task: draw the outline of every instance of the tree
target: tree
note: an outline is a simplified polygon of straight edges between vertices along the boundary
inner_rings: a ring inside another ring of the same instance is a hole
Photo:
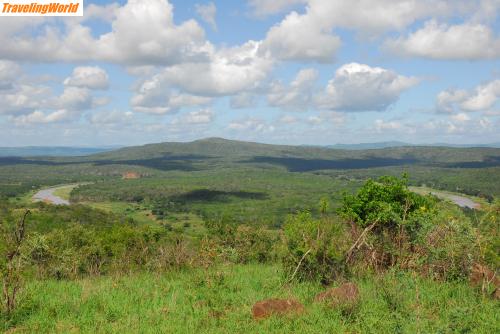
[[[3,290],[2,291],[2,303],[4,311],[9,315],[15,309],[18,293],[20,292],[22,285],[22,274],[24,263],[21,253],[21,249],[26,237],[26,220],[31,211],[26,210],[23,215],[14,227],[9,226],[9,216],[6,220],[0,221],[0,226],[1,234],[5,243],[4,250],[4,257],[0,272]]]

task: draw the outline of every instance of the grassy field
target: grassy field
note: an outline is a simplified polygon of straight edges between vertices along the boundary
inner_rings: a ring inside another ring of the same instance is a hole
[[[151,224],[155,222],[154,217],[152,217],[150,211],[142,207],[138,204],[121,202],[86,202],[81,204],[83,204],[93,208],[102,210],[113,213],[125,215],[128,217],[132,218],[136,221],[141,224]]]
[[[144,274],[116,277],[91,278],[75,281],[47,281],[30,283],[27,292],[31,301],[19,309],[9,323],[9,333],[354,333],[498,333],[500,329],[500,310],[498,302],[485,299],[463,282],[445,283],[432,281],[409,273],[387,273],[383,275],[371,275],[356,281],[360,289],[360,304],[351,312],[344,313],[340,310],[313,303],[313,297],[325,288],[313,283],[298,283],[282,288],[283,276],[279,265],[221,265],[208,271],[200,270],[177,272],[162,275]],[[260,322],[251,318],[251,307],[256,301],[270,297],[283,298],[294,297],[304,304],[306,312],[301,316],[273,317]]]
[[[206,229],[203,221],[198,215],[191,213],[173,213],[162,219],[158,219],[146,206],[134,203],[118,202],[86,202],[81,204],[97,209],[131,218],[138,223],[144,225],[161,225],[166,226],[177,232],[182,233],[189,236],[198,237],[206,233]]]

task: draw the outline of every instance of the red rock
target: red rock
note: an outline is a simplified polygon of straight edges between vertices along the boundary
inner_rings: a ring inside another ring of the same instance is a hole
[[[254,304],[252,308],[252,312],[253,318],[257,320],[262,319],[268,318],[272,315],[279,315],[296,314],[303,313],[304,309],[303,305],[294,299],[269,299],[261,301]]]

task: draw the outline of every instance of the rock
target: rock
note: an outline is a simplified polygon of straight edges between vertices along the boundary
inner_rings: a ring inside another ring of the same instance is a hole
[[[336,288],[331,288],[325,291],[318,294],[315,298],[315,302],[323,302],[331,304],[332,306],[336,306],[340,304],[356,304],[359,300],[359,291],[357,286],[353,283],[348,282]]]
[[[267,318],[273,315],[277,315],[298,314],[303,313],[304,309],[303,305],[295,299],[268,299],[266,300],[260,301],[254,304],[252,308],[252,314],[254,319],[258,320]]]

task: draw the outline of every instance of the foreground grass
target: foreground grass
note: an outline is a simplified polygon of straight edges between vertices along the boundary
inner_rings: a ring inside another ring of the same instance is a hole
[[[500,310],[498,302],[483,298],[464,283],[449,283],[435,282],[405,273],[393,273],[356,280],[360,288],[361,301],[357,309],[351,312],[345,312],[312,303],[314,295],[323,289],[320,285],[309,283],[300,283],[281,288],[282,276],[279,266],[267,265],[228,265],[205,271],[200,269],[166,274],[142,274],[120,277],[108,277],[69,281],[43,281],[30,283],[22,305],[7,323],[4,318],[0,328],[17,333],[496,333],[500,332]],[[307,311],[302,316],[288,317],[274,317],[257,323],[251,317],[251,307],[258,300],[272,297],[285,298],[294,296],[304,304]]]

